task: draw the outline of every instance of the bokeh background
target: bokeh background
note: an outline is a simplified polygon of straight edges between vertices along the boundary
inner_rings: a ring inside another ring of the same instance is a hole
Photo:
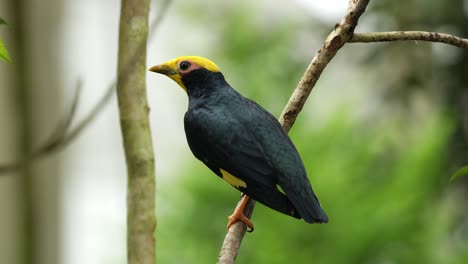
[[[258,205],[254,213],[255,232],[246,236],[237,259],[241,263],[468,263],[468,180],[463,178],[451,184],[447,179],[461,166],[468,164],[468,52],[448,45],[419,42],[399,42],[375,44],[347,44],[338,54],[322,75],[290,134],[302,156],[311,181],[330,219],[328,225],[310,225]],[[0,175],[0,263],[79,264],[126,263],[126,173],[115,96],[112,101],[80,136],[63,150],[33,162],[26,178],[19,171]],[[85,81],[76,119],[84,118],[115,77],[120,2],[116,0],[0,0],[0,14],[10,25],[0,27],[0,35],[11,54],[13,64],[0,63],[0,164],[14,160],[26,149],[33,149],[46,139],[70,107],[77,79]],[[348,0],[318,1],[173,1],[164,20],[148,43],[148,67],[181,55],[199,55],[211,58],[219,65],[231,85],[278,116],[314,54],[346,10]],[[160,75],[148,74],[148,91],[157,167],[157,263],[215,263],[226,229],[227,218],[238,201],[239,193],[215,176],[190,154],[183,130],[183,116],[187,106],[186,95],[174,82]],[[357,32],[400,30],[428,30],[468,37],[468,0],[420,0],[399,1],[372,1],[359,23]],[[156,17],[161,1],[153,1],[151,18]],[[22,25],[22,39],[15,39],[18,25]]]

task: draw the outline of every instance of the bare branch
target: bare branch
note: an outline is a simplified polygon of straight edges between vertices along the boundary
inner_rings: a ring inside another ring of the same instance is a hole
[[[127,171],[127,259],[129,264],[151,264],[156,263],[156,252],[154,231],[156,227],[155,208],[155,180],[155,160],[149,118],[149,109],[147,101],[146,82],[146,48],[148,28],[149,1],[141,0],[121,0],[121,10],[120,15],[117,78],[117,95],[120,121]]]
[[[247,230],[247,226],[242,222],[238,221],[228,229],[228,233],[225,237],[218,259],[218,264],[230,264],[234,263],[236,257],[240,247],[241,242]],[[256,201],[252,198],[248,200],[248,201],[244,210],[245,217],[251,218],[255,205]],[[239,200],[238,204],[241,202]]]
[[[315,55],[312,61],[306,70],[303,76],[282,113],[279,120],[285,130],[289,132],[314,86],[324,69],[333,58],[337,52],[351,37],[360,17],[365,10],[370,0],[349,0],[348,10],[345,16],[342,20],[329,35],[326,39],[323,46]],[[218,259],[218,264],[234,264],[241,243],[246,231],[246,227],[245,223],[239,221],[232,225],[225,238]],[[243,213],[249,217],[253,211],[255,204],[249,203]]]
[[[43,154],[49,153],[60,147],[61,144],[65,138],[66,134],[69,129],[72,122],[76,115],[77,108],[80,98],[82,85],[82,81],[78,79],[73,100],[70,109],[68,113],[62,121],[60,121],[55,129],[51,134],[50,138],[31,155],[34,156],[39,156]]]
[[[61,147],[65,146],[64,141],[70,137],[65,136],[70,127],[71,123],[75,117],[77,108],[79,101],[82,86],[82,82],[79,80],[76,85],[75,92],[71,105],[70,109],[68,113],[62,121],[58,122],[56,127],[51,134],[48,140],[47,140],[35,150],[30,155],[29,159],[38,158],[42,156],[53,152]],[[5,173],[14,171],[22,167],[24,161],[17,161],[8,163],[0,164],[0,175]]]
[[[382,32],[360,33],[355,33],[353,37],[347,42],[352,43],[367,43],[376,42],[399,41],[410,40],[421,41],[438,42],[447,44],[462,48],[468,48],[468,39],[459,37],[452,35],[443,33],[420,31],[391,31],[389,32]]]
[[[352,37],[354,29],[357,25],[360,15],[364,12],[369,0],[350,0],[347,13],[340,23],[336,25],[334,30],[327,37],[322,48],[318,50],[305,72],[298,85],[290,98],[279,119],[285,130],[289,131],[296,119],[311,92],[324,69],[334,57],[339,49]]]
[[[69,111],[61,121],[60,121],[47,140],[31,153],[29,159],[34,160],[55,152],[61,150],[74,140],[77,136],[81,134],[98,115],[109,102],[115,92],[117,80],[114,80],[107,86],[106,91],[96,104],[74,128],[70,130],[71,124],[75,116],[82,84],[82,82],[78,80],[76,91]],[[151,23],[149,36],[150,39],[154,37],[155,33],[163,19],[172,1],[170,0],[166,0],[161,3],[161,6],[157,15],[153,22]],[[6,175],[7,172],[11,172],[21,168],[24,161],[17,160],[19,161],[0,163],[0,175]],[[146,48],[146,43],[142,43],[140,49]],[[128,65],[134,65],[133,61]]]

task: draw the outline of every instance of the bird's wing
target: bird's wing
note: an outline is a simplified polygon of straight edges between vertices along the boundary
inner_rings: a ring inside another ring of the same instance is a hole
[[[261,143],[253,134],[251,128],[228,112],[218,112],[207,109],[195,109],[186,113],[185,120],[185,130],[188,142],[191,149],[195,156],[207,165],[211,170],[224,179],[236,188],[250,196],[254,199],[276,210],[295,217],[300,218],[299,214],[292,204],[283,193],[279,191],[277,186],[278,180],[278,174],[275,168],[271,163]]]
[[[277,180],[274,175],[274,170],[267,157],[263,151],[262,147],[251,134],[250,131],[237,120],[229,115],[223,115],[213,112],[200,110],[194,111],[186,114],[185,121],[185,130],[188,142],[191,149],[195,156],[202,161],[217,174],[221,176],[221,169],[230,173],[243,180],[256,181],[269,186],[275,186]]]
[[[248,120],[245,122],[253,125],[248,129],[256,132],[254,134],[263,149],[278,175],[277,183],[284,191],[288,198],[301,215],[304,220],[311,223],[316,222],[328,222],[328,217],[321,207],[319,202],[313,191],[308,178],[302,161],[293,143],[275,117],[268,112],[255,102],[248,100],[249,107],[248,108],[253,114],[245,114],[242,116],[255,116],[255,120]]]

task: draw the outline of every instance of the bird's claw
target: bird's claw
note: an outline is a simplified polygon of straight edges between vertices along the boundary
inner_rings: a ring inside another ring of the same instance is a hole
[[[240,221],[244,222],[247,226],[247,232],[253,232],[254,230],[254,226],[252,221],[244,215],[242,211],[238,210],[236,210],[232,215],[228,217],[229,221],[227,225],[227,229],[229,230],[229,229],[232,225],[238,221]]]

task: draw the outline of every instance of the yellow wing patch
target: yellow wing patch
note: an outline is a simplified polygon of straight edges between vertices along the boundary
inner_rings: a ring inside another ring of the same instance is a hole
[[[286,194],[283,189],[282,189],[280,185],[276,185],[276,186],[279,192],[280,191],[282,194],[286,195]]]
[[[239,187],[243,187],[246,188],[247,186],[246,182],[234,176],[228,172],[222,169],[220,169],[221,172],[224,180],[234,187],[239,188]]]

